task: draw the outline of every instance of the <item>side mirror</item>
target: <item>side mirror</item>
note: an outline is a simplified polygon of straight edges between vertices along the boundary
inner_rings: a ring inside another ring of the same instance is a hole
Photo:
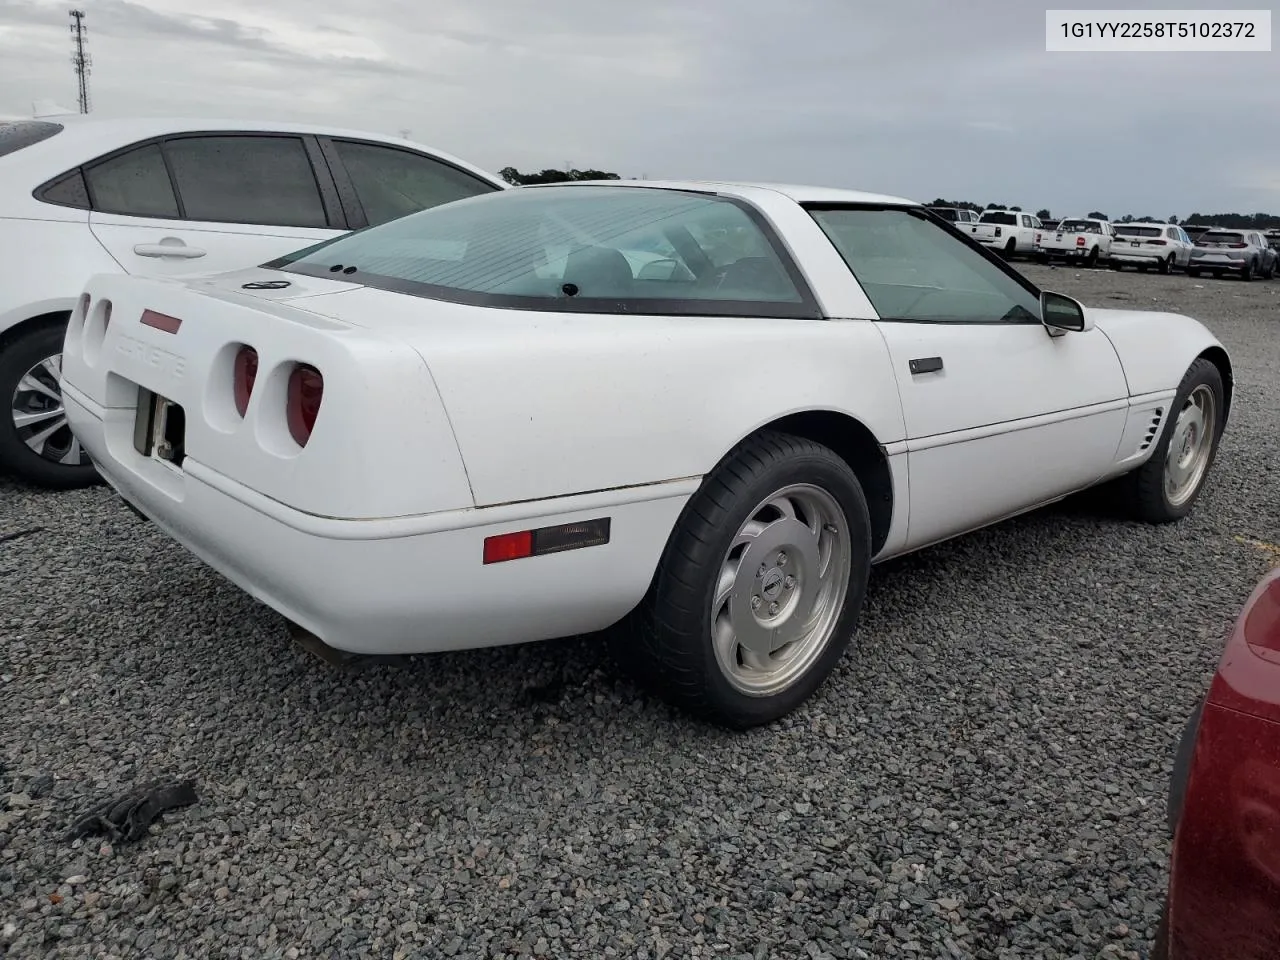
[[[1093,325],[1082,304],[1074,299],[1061,294],[1048,291],[1042,291],[1040,300],[1041,304],[1042,321],[1051,332],[1060,331],[1082,332],[1091,329]]]

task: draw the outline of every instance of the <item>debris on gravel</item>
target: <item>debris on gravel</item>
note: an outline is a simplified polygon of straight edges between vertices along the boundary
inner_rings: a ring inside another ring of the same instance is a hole
[[[392,958],[978,958],[1142,958],[1153,936],[1166,879],[1165,789],[1178,733],[1209,679],[1235,611],[1273,558],[1264,547],[1279,538],[1280,285],[1028,266],[1028,276],[1090,304],[1185,311],[1210,324],[1238,364],[1231,422],[1204,499],[1185,522],[1159,528],[1117,521],[1072,501],[876,568],[858,639],[834,677],[808,705],[775,726],[736,735],[698,725],[617,680],[597,637],[418,658],[351,671],[321,663],[287,642],[283,621],[140,520],[105,487],[56,494],[0,484],[0,952],[12,958],[299,958],[365,955]],[[160,819],[138,844],[63,839],[68,822],[103,798],[162,775],[199,780],[201,802]]]

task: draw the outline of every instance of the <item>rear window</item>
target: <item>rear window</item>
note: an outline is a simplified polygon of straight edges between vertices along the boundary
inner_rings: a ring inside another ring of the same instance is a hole
[[[956,208],[932,207],[929,210],[941,218],[948,221],[955,222],[959,220],[959,212]]]
[[[7,155],[52,137],[64,129],[63,125],[45,121],[21,120],[0,122],[0,157]]]
[[[518,309],[576,312],[793,317],[817,317],[818,311],[799,272],[759,214],[747,204],[715,195],[640,187],[557,186],[493,192],[448,203],[320,244],[270,263],[265,266],[356,283],[439,300]]]
[[[1241,243],[1246,241],[1243,232],[1219,231],[1212,230],[1202,234],[1199,238],[1200,242],[1211,243]]]
[[[1085,220],[1064,220],[1059,225],[1057,229],[1063,232],[1092,233],[1101,233],[1101,225],[1096,222]]]
[[[1017,225],[1017,214],[1004,212],[989,212],[983,214],[979,221],[983,223],[1006,225]]]
[[[1124,225],[1116,225],[1115,229],[1118,235],[1126,236],[1145,237],[1155,238],[1161,236],[1163,232],[1161,228],[1155,227]]]

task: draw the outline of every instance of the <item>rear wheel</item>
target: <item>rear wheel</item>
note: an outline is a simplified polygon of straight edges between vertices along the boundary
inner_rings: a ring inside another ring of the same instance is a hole
[[[1005,245],[1004,250],[1005,257],[1012,258],[1016,251],[1016,239],[1011,236]]]
[[[1159,273],[1167,275],[1172,273],[1174,265],[1174,255],[1171,253],[1168,257],[1161,261],[1159,268]]]
[[[1246,282],[1254,280],[1254,266],[1253,262],[1248,262],[1242,269],[1240,274],[1241,280]]]
[[[62,321],[43,324],[24,330],[0,347],[0,470],[34,485],[54,489],[70,489],[96,484],[101,479],[88,456],[72,433],[66,419],[61,388],[61,353],[66,323]]]
[[[1205,358],[1197,358],[1185,374],[1165,423],[1160,440],[1146,463],[1120,480],[1118,486],[1127,512],[1138,519],[1153,523],[1163,523],[1178,520],[1188,515],[1201,492],[1216,454],[1226,416],[1223,381],[1218,368]]]
[[[851,468],[830,449],[809,440],[775,432],[765,432],[743,441],[711,474],[686,507],[669,540],[647,596],[611,639],[617,659],[643,684],[674,705],[728,727],[742,729],[774,721],[796,709],[818,689],[848,647],[865,595],[870,569],[871,544],[869,514],[861,487]]]
[[[1085,258],[1084,265],[1091,268],[1097,265],[1099,258],[1099,250],[1095,245],[1089,252]]]

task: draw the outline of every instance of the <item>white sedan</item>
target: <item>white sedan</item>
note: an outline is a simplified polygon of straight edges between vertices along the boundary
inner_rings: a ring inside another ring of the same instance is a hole
[[[619,181],[530,187],[460,200],[309,248],[257,268],[187,280],[104,275],[91,280],[72,316],[64,346],[64,389],[71,426],[116,491],[196,555],[330,648],[357,653],[430,652],[608,631],[622,660],[673,702],[735,728],[767,722],[792,711],[817,689],[850,644],[872,565],[1107,482],[1131,516],[1156,523],[1184,517],[1202,489],[1228,415],[1233,377],[1225,348],[1199,321],[1171,313],[1095,309],[1038,289],[1009,265],[912,201],[842,190],[724,183]]]

